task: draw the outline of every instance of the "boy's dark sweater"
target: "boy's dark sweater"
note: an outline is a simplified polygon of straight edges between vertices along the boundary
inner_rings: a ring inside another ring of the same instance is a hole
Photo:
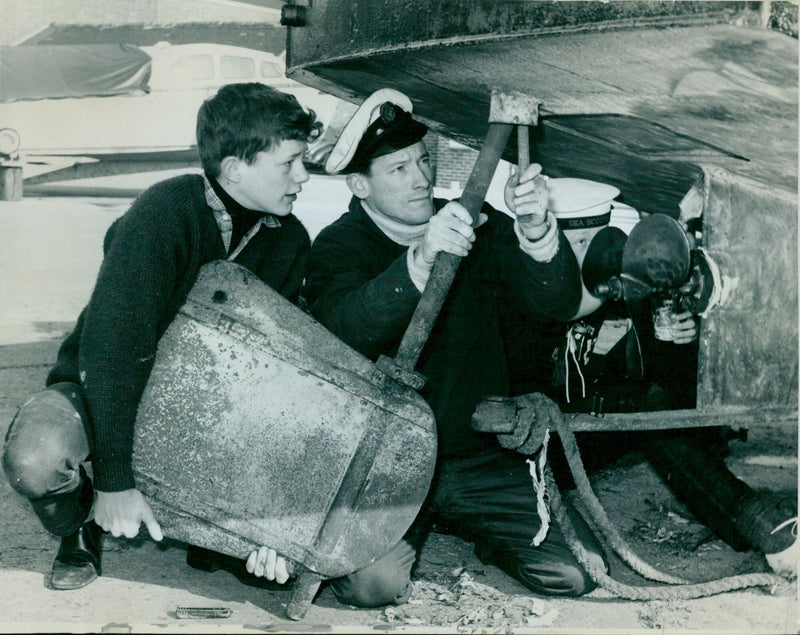
[[[83,385],[90,421],[89,433],[95,486],[102,491],[119,491],[135,487],[132,466],[133,431],[138,405],[153,365],[158,341],[186,299],[203,264],[226,257],[225,248],[212,211],[205,199],[203,178],[199,175],[186,175],[167,180],[151,187],[136,200],[129,211],[111,225],[104,240],[104,257],[90,301],[80,315],[75,328],[61,346],[56,364],[47,377],[47,385],[68,380]],[[306,272],[310,245],[308,234],[297,218],[291,215],[279,218],[282,227],[260,229],[234,261],[250,269],[266,283],[292,302],[296,302]]]

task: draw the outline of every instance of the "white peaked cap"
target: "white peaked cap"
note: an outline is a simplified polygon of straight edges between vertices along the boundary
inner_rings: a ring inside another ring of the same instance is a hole
[[[347,167],[355,154],[362,137],[367,129],[380,115],[381,105],[386,102],[393,103],[409,113],[413,112],[413,107],[409,98],[399,91],[389,88],[384,88],[372,93],[361,105],[356,111],[342,130],[325,164],[325,170],[330,174],[337,174]]]
[[[549,192],[548,208],[555,216],[562,228],[567,229],[573,229],[593,227],[607,225],[610,218],[611,202],[620,192],[618,188],[607,184],[578,178],[550,178],[548,182]]]

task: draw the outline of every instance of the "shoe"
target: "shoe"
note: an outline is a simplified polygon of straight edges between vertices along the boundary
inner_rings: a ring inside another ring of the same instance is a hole
[[[800,541],[797,540],[797,528],[798,518],[796,517],[786,521],[775,528],[771,533],[776,534],[787,529],[794,539],[791,545],[782,551],[775,553],[765,553],[765,557],[772,570],[777,574],[791,579],[798,577],[798,566],[800,562]]]
[[[95,522],[91,521],[82,525],[78,530],[62,539],[61,544],[53,565],[49,580],[49,587],[56,590],[74,590],[84,587],[101,575],[101,544],[103,531]]]
[[[263,577],[256,576],[248,572],[246,568],[246,561],[231,556],[193,545],[188,545],[186,561],[187,565],[194,569],[210,573],[219,570],[223,570],[232,574],[242,583],[248,586],[272,590],[287,589],[291,584],[291,578],[285,585]]]

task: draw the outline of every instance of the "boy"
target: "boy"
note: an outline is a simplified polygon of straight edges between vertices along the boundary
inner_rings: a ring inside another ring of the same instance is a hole
[[[47,388],[24,403],[8,430],[2,464],[13,488],[28,498],[46,529],[63,538],[48,582],[52,589],[76,589],[87,585],[101,573],[101,532],[134,538],[143,522],[154,541],[162,538],[161,528],[135,483],[131,465],[134,423],[138,405],[153,366],[158,342],[187,296],[203,263],[226,258],[248,268],[290,301],[296,301],[306,272],[310,243],[306,230],[291,213],[294,201],[309,177],[302,160],[308,142],[320,133],[313,111],[305,111],[295,98],[259,83],[226,85],[200,107],[195,131],[204,174],[178,176],[150,187],[109,229],[104,240],[104,258],[91,299],[80,315],[75,328],[61,346],[57,361],[46,380]],[[261,572],[269,561],[269,576],[285,582],[285,564],[268,549],[259,561]],[[93,479],[89,479],[81,463],[91,459]]]

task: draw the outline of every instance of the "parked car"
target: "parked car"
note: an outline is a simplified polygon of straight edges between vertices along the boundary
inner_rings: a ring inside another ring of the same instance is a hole
[[[23,61],[11,70],[25,74],[30,93],[39,98],[5,96],[6,101],[0,102],[0,127],[14,130],[19,138],[19,154],[24,163],[24,178],[77,164],[70,172],[69,177],[104,174],[102,164],[113,160],[115,173],[160,164],[166,159],[186,163],[195,161],[195,124],[197,111],[203,100],[216,93],[222,85],[237,82],[260,82],[295,95],[302,105],[314,110],[324,123],[332,118],[340,100],[285,77],[284,57],[247,48],[205,43],[178,45],[162,43],[151,47],[96,45],[81,47],[46,47],[51,59],[71,60],[69,70],[49,63],[48,74],[30,72],[45,50],[41,46],[15,47],[15,55]],[[129,75],[116,86],[98,80],[101,58],[109,52],[124,60],[127,53],[131,59]],[[69,92],[52,92],[64,88],[65,80],[81,84],[81,89]],[[31,63],[27,66],[21,54],[30,52]],[[141,66],[149,61],[149,76]],[[58,73],[58,82],[49,76]],[[52,177],[65,178],[63,172]],[[49,91],[53,98],[42,97]],[[40,85],[31,87],[32,80]]]

